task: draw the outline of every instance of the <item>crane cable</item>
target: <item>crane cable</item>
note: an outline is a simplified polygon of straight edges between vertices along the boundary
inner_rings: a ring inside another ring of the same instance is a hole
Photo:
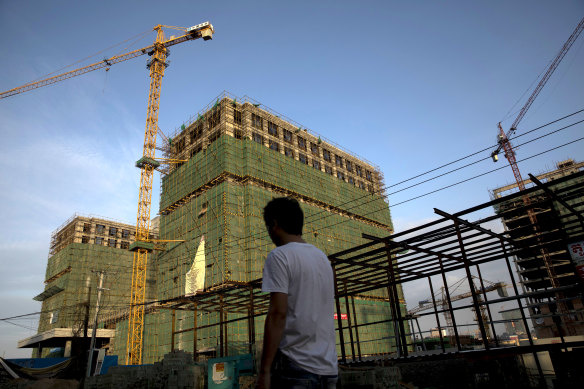
[[[138,34],[125,40],[97,52],[96,53],[79,60],[70,64],[60,68],[52,72],[45,75],[39,77],[31,81],[30,83],[36,82],[43,79],[47,78],[52,75],[59,72],[85,61],[98,55],[108,50],[112,49],[125,43],[131,40],[136,39],[136,41],[143,38],[147,34],[153,30],[148,30]]]

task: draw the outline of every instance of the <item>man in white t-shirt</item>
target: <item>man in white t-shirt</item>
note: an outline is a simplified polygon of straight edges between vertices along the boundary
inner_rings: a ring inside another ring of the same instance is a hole
[[[263,352],[258,380],[255,388],[274,388],[281,389],[294,387],[313,388],[335,388],[338,374],[334,321],[334,284],[332,268],[326,255],[320,250],[302,239],[303,214],[298,202],[291,198],[273,198],[264,209],[264,220],[270,237],[277,247],[269,253],[264,266],[262,291],[270,293],[270,304],[265,324]]]

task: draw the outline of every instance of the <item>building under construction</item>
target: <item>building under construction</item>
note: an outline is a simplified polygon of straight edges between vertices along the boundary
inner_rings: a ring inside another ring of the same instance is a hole
[[[101,317],[107,317],[129,303],[131,272],[133,256],[128,249],[135,239],[135,226],[98,217],[74,215],[52,233],[43,291],[33,299],[42,303],[37,335],[19,341],[18,345],[22,348],[34,348],[33,355],[38,357],[50,355],[52,350],[56,350],[55,355],[70,356],[74,342],[91,335],[91,327],[97,305],[95,301],[98,272],[105,272],[103,287],[108,290],[101,303],[100,312]],[[99,346],[107,345],[114,334],[114,329],[99,328],[96,334]],[[157,238],[158,228],[156,218],[153,222],[152,239]],[[155,288],[151,288],[146,297],[148,301],[154,299]],[[150,272],[149,281],[155,279]]]
[[[383,178],[377,167],[311,132],[299,124],[248,98],[238,98],[223,93],[180,127],[165,146],[165,157],[179,162],[168,167],[163,177],[160,210],[160,240],[177,240],[168,244],[155,258],[157,304],[149,307],[145,319],[143,353],[143,363],[154,362],[175,348],[201,354],[224,356],[253,352],[255,334],[263,333],[263,315],[252,321],[239,319],[247,316],[247,312],[241,313],[237,306],[230,307],[222,290],[244,291],[245,297],[262,276],[263,263],[273,245],[264,226],[262,209],[272,197],[293,196],[299,200],[305,215],[304,239],[329,253],[352,247],[364,242],[361,234],[386,235],[393,231],[389,209],[382,192]],[[365,315],[371,320],[388,317],[387,290],[381,289],[364,295],[357,305],[358,315]],[[391,353],[391,347],[373,341],[389,330],[390,323],[385,322],[370,328],[370,335],[362,335],[367,354]],[[114,353],[125,355],[127,320],[117,324]],[[211,292],[207,308],[190,299],[194,295],[201,296]]]
[[[583,181],[584,162],[577,163],[570,159],[557,164],[557,169],[544,173],[523,182],[528,187],[543,187],[541,183],[550,183],[550,189],[536,190],[527,196],[516,197],[511,201],[499,203],[495,208],[500,215],[510,237],[535,246],[544,238],[549,243],[535,255],[528,252],[516,257],[515,265],[525,293],[533,292],[537,293],[530,300],[529,307],[534,328],[538,338],[577,335],[584,335],[584,309],[580,293],[568,292],[538,293],[550,289],[559,289],[577,283],[579,277],[573,257],[576,252],[572,252],[571,245],[583,244],[584,238],[580,232],[584,222],[581,215],[573,210],[581,212],[584,207],[584,194],[579,186]],[[493,190],[493,196],[497,199],[517,191],[518,185],[512,184]]]
[[[207,356],[225,356],[253,352],[256,348],[256,334],[262,334],[266,301],[260,290],[264,260],[273,246],[265,228],[262,215],[263,206],[273,197],[292,196],[299,200],[305,216],[304,239],[330,254],[367,242],[361,235],[387,236],[393,232],[389,207],[383,192],[383,176],[376,166],[247,97],[237,98],[224,93],[181,126],[163,145],[164,157],[175,162],[159,169],[163,172],[160,206],[160,240],[168,242],[159,246],[149,265],[142,354],[142,364],[160,360],[169,351],[179,349]],[[367,326],[360,335],[362,353],[366,355],[388,354],[396,351],[395,345],[377,340],[393,332],[387,288],[378,288],[354,297],[353,310],[360,323],[378,323]],[[125,360],[127,343],[131,264],[131,253],[117,250],[124,260],[106,256],[100,261],[123,263],[125,273],[105,278],[124,288],[124,294],[116,297],[116,308],[100,314],[100,327],[115,329],[115,335],[108,344],[110,351]],[[74,250],[86,249],[91,246],[63,241],[62,246]],[[60,272],[49,260],[47,279]],[[338,321],[348,321],[347,311],[339,309]],[[405,302],[399,288],[400,307],[405,313]],[[84,278],[76,287],[80,291],[86,288]],[[112,263],[111,272],[122,272]]]

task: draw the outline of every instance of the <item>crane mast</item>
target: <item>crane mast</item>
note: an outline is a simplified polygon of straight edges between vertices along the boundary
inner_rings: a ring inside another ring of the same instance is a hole
[[[157,165],[154,159],[158,126],[158,117],[162,78],[166,67],[167,50],[162,43],[165,38],[161,26],[156,26],[157,36],[152,56],[148,64],[150,71],[150,87],[143,152],[140,166],[141,172],[136,230],[136,242],[149,243],[150,222],[153,173]],[[144,324],[144,308],[148,254],[153,248],[148,244],[136,244],[134,252],[132,278],[130,315],[129,315],[126,364],[134,365],[141,363],[142,357],[143,328]]]

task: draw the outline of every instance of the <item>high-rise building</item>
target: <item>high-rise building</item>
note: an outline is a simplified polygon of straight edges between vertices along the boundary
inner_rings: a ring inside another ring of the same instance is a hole
[[[265,257],[273,247],[265,228],[262,216],[263,207],[272,197],[291,196],[299,200],[305,215],[304,238],[329,254],[367,242],[361,234],[388,236],[393,230],[389,208],[383,193],[383,177],[379,168],[278,113],[249,98],[237,98],[224,93],[180,127],[165,146],[165,157],[172,161],[163,177],[160,208],[160,239],[173,241],[156,257],[157,275],[157,301],[178,299],[192,292],[187,275],[192,273],[197,252],[204,251],[204,285],[205,290],[217,289],[226,283],[245,283],[261,278]],[[173,337],[175,348],[193,351],[193,312],[177,310],[173,322],[170,310],[158,310],[145,316],[143,362],[157,360],[171,349],[171,328],[180,333]],[[391,340],[385,343],[377,341],[392,334],[386,290],[380,290],[356,298],[356,313],[359,323],[379,321],[377,325],[363,327],[360,340],[363,354],[391,353]],[[217,349],[220,337],[217,312],[200,312],[196,322],[208,326],[197,331],[197,351]],[[229,355],[247,350],[248,321],[240,321],[230,325],[225,336],[229,341]],[[126,322],[117,326],[116,339],[125,339]],[[116,354],[125,355],[124,342],[116,340]],[[255,320],[255,332],[260,335],[263,331],[263,320]]]
[[[524,292],[529,294],[528,305],[536,334],[539,338],[584,334],[584,309],[578,285],[580,281],[570,247],[579,243],[584,247],[582,215],[584,208],[584,194],[581,187],[584,182],[584,162],[577,163],[571,159],[557,163],[557,169],[537,175],[538,180],[547,185],[548,191],[541,189],[534,190],[535,183],[525,179],[524,184],[533,190],[524,197],[517,197],[514,201],[500,203],[496,208],[510,237],[536,249],[524,249],[516,258],[515,263]],[[493,190],[493,197],[498,198],[518,190],[517,183]]]
[[[43,291],[33,299],[42,302],[37,334],[19,342],[19,347],[34,348],[33,356],[46,356],[54,350],[54,355],[70,355],[72,343],[86,335],[91,335],[96,306],[99,272],[104,272],[103,287],[106,291],[100,304],[100,317],[102,321],[108,317],[117,315],[121,308],[129,305],[132,263],[133,257],[128,248],[134,242],[135,226],[99,217],[74,215],[52,233]],[[115,333],[113,329],[103,325],[96,333],[98,345],[108,344]],[[146,299],[153,299],[155,290],[151,288]],[[157,228],[152,229],[152,238],[157,237]],[[156,219],[153,224],[158,224]]]

